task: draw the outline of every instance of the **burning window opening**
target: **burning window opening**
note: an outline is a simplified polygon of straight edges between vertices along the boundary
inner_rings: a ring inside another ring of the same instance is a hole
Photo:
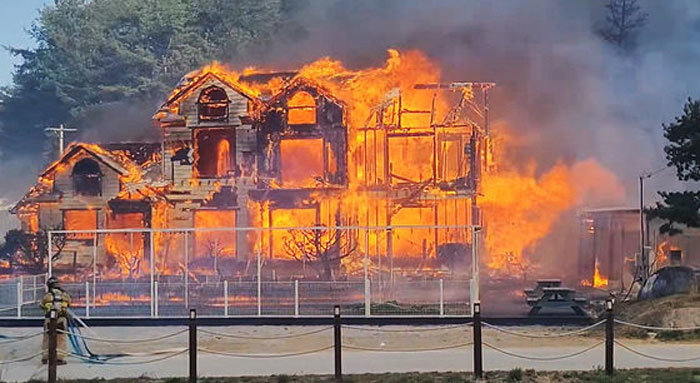
[[[316,124],[316,101],[310,93],[303,91],[297,91],[287,102],[287,123],[291,125],[312,124]]]
[[[320,138],[309,138],[307,139],[284,139],[280,141],[280,183],[282,187],[295,188],[311,188],[322,182],[325,178],[327,164],[324,160],[324,141]]]
[[[73,167],[72,174],[75,192],[79,195],[92,196],[98,196],[102,194],[102,177],[103,175],[97,162],[88,158],[84,158],[76,163]]]
[[[236,227],[236,213],[232,210],[199,210],[194,213],[194,227],[205,230],[195,232],[195,258],[199,257],[203,257],[211,259],[212,265],[212,269],[215,273],[219,273],[218,262],[220,257],[236,257],[236,236],[226,232],[220,231],[207,231],[206,228],[227,228]]]
[[[97,210],[65,210],[63,213],[63,226],[65,230],[73,230],[77,231],[84,230],[96,230],[98,226],[98,219]],[[68,239],[81,240],[88,240],[94,237],[94,233],[72,233],[67,236]]]
[[[223,128],[208,128],[206,129],[197,129],[194,133],[195,140],[194,171],[198,178],[224,178],[233,176],[235,168],[235,130]]]
[[[201,91],[201,92],[197,102],[199,121],[203,122],[224,121],[228,121],[228,109],[230,101],[229,100],[225,90],[216,86],[211,86]]]

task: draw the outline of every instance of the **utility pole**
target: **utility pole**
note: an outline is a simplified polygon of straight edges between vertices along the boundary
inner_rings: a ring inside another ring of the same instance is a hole
[[[640,278],[644,284],[649,277],[651,270],[650,271],[649,253],[647,250],[646,225],[646,221],[644,211],[645,202],[644,201],[644,180],[649,179],[667,169],[665,166],[655,171],[641,173],[639,177],[639,198],[640,206],[639,204],[640,213],[639,211],[640,225],[640,255],[638,268],[641,268],[641,273]]]
[[[64,143],[64,133],[67,132],[75,132],[78,130],[74,128],[66,128],[62,123],[58,128],[54,127],[49,127],[44,129],[44,131],[49,132],[53,132],[57,134],[59,141],[59,156],[63,153],[65,148]]]

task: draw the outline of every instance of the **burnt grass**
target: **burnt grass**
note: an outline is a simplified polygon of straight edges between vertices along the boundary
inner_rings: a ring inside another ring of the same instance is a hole
[[[665,383],[700,382],[700,368],[692,369],[640,369],[616,370],[612,377],[607,376],[603,370],[599,369],[591,371],[569,371],[563,372],[514,369],[509,371],[501,371],[485,372],[485,381],[511,383],[515,382],[534,383],[550,383],[554,382],[617,383],[627,382],[642,383]],[[400,373],[344,375],[343,383],[457,383],[476,382],[470,372],[434,372],[432,373]],[[268,377],[208,378],[199,378],[199,383],[335,383],[334,377],[330,375],[310,375],[304,376],[276,375]],[[93,380],[58,380],[64,383],[187,383],[187,378],[152,379],[148,378],[129,378],[131,379]],[[40,381],[29,381],[32,383]]]

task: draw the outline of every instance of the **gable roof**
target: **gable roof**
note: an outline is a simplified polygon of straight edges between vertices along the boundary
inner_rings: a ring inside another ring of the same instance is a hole
[[[208,72],[203,75],[192,78],[183,77],[183,79],[175,90],[166,100],[160,108],[168,107],[175,103],[179,102],[202,84],[209,80],[214,79],[224,84],[243,96],[251,100],[256,99],[256,96],[250,91],[246,89],[239,84],[228,81],[212,72]]]
[[[307,88],[313,88],[321,95],[335,103],[342,106],[347,105],[344,101],[331,93],[331,91],[312,80],[301,76],[297,76],[288,83],[267,101],[268,105],[273,105],[282,98],[300,89]]]
[[[48,166],[40,175],[41,178],[53,172],[60,164],[67,162],[71,158],[83,151],[89,154],[94,158],[121,175],[125,175],[129,173],[128,167],[133,164],[127,164],[128,159],[124,156],[117,157],[115,154],[94,144],[76,143],[72,143],[64,152],[59,159]]]
[[[158,197],[160,192],[149,185],[149,182],[142,180],[141,176],[147,172],[153,161],[146,160],[142,163],[138,163],[129,157],[134,154],[130,150],[118,149],[110,150],[96,144],[80,143],[72,143],[63,153],[60,158],[49,165],[39,175],[39,179],[15,205],[10,212],[16,214],[22,207],[35,202],[43,202],[56,201],[61,197],[61,193],[54,190],[53,181],[50,176],[61,164],[65,164],[72,158],[81,153],[86,153],[92,158],[113,170],[126,181],[131,183],[125,186],[128,194],[139,194],[145,197],[152,196]],[[137,171],[137,177],[134,176]],[[139,152],[138,155],[144,154]],[[141,144],[147,146],[149,144]]]

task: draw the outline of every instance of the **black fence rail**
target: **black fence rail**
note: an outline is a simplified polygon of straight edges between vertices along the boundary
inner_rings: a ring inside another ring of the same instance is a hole
[[[187,354],[189,362],[189,382],[196,383],[198,374],[197,360],[199,354],[210,354],[233,358],[253,358],[272,359],[312,354],[333,350],[334,372],[336,381],[342,381],[343,350],[351,350],[382,353],[401,352],[422,352],[466,348],[473,348],[472,370],[476,378],[483,378],[483,348],[515,358],[536,361],[555,361],[579,356],[604,346],[605,370],[608,375],[614,374],[614,349],[616,345],[640,357],[666,362],[688,362],[700,360],[700,355],[675,359],[643,352],[625,343],[615,339],[615,325],[626,326],[654,331],[699,331],[700,327],[671,328],[647,326],[615,319],[613,309],[613,300],[606,301],[606,314],[604,319],[573,331],[550,333],[533,333],[513,330],[482,320],[480,303],[474,303],[474,316],[467,321],[431,327],[398,328],[366,327],[349,323],[341,314],[340,306],[334,306],[334,316],[324,323],[331,323],[314,329],[267,336],[252,335],[208,329],[202,323],[195,310],[191,310],[187,322],[187,328],[154,337],[139,339],[111,339],[81,334],[78,328],[59,329],[56,311],[50,312],[47,332],[43,331],[21,336],[5,336],[1,338],[0,344],[17,343],[48,334],[48,383],[57,382],[57,364],[66,357],[98,365],[139,365],[156,363],[182,355]],[[547,356],[523,354],[497,346],[483,339],[482,331],[484,327],[507,335],[535,339],[557,338],[581,335],[604,326],[604,337],[599,341],[570,353]],[[328,336],[328,341],[309,348],[278,353],[244,353],[218,349],[210,342],[205,342],[206,346],[198,345],[199,332],[210,336],[214,339],[228,338],[251,341],[282,341],[286,339]],[[371,347],[363,345],[351,336],[343,337],[348,333],[369,331],[375,333],[397,333],[409,335],[419,333],[448,332],[454,341],[449,344],[432,347]],[[86,342],[100,342],[112,345],[127,344],[148,344],[176,337],[188,333],[187,346],[139,353],[122,352],[117,354],[99,355],[91,352]],[[58,348],[57,338],[61,334],[69,337],[72,343],[78,341],[85,345],[70,352]],[[25,362],[39,357],[42,353],[1,361],[1,365]],[[467,332],[471,329],[471,339]]]

